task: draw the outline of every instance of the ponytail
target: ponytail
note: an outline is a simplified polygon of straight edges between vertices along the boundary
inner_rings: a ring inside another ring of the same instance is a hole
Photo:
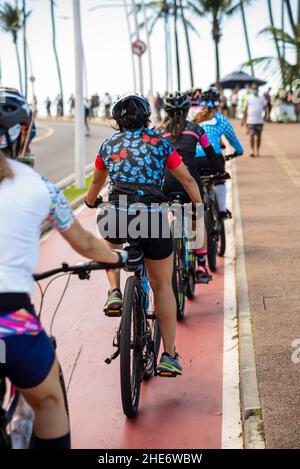
[[[4,179],[8,178],[12,178],[13,176],[13,172],[10,167],[8,163],[7,159],[4,153],[0,150],[0,184]]]

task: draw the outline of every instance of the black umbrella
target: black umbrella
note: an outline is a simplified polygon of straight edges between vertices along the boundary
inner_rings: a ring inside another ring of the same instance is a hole
[[[256,78],[242,71],[236,71],[226,76],[222,79],[221,79],[219,83],[222,87],[222,88],[233,89],[237,87],[242,88],[244,88],[246,84],[250,84],[255,83],[259,86],[266,84],[266,81]]]

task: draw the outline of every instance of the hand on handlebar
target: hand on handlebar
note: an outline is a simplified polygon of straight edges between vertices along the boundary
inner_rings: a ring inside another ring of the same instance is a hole
[[[98,207],[103,203],[103,199],[102,196],[98,196],[95,201],[94,205],[92,205],[88,203],[86,197],[85,200],[85,204],[88,208],[93,209],[97,208]]]

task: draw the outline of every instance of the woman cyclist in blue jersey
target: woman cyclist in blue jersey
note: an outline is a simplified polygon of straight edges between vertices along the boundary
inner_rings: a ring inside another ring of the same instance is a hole
[[[202,127],[206,133],[210,142],[213,146],[219,162],[225,167],[225,160],[222,154],[222,136],[225,136],[228,141],[235,151],[237,155],[242,155],[244,151],[242,146],[239,141],[229,120],[219,111],[220,101],[220,94],[217,88],[212,88],[203,93],[201,100],[201,109],[195,117],[194,122]],[[232,217],[226,206],[226,186],[225,182],[215,186],[220,215],[220,217],[225,219]],[[210,170],[213,175],[215,170],[208,159],[202,147],[198,144],[196,153],[197,167],[200,174],[204,170]]]
[[[197,170],[195,154],[197,146],[200,146],[209,163],[216,173],[224,173],[224,165],[217,157],[216,153],[203,128],[196,124],[188,120],[188,115],[191,105],[191,101],[187,95],[178,92],[173,95],[167,96],[164,103],[164,108],[167,115],[162,124],[158,129],[159,133],[169,141],[182,158],[190,173],[196,181],[202,194],[203,191],[200,178]],[[163,189],[165,194],[175,193],[184,195],[184,202],[190,202],[189,196],[180,183],[171,173],[168,169],[166,169]],[[198,262],[197,280],[200,283],[206,283],[212,278],[209,273],[205,265],[206,245],[201,249],[196,251]]]
[[[108,175],[110,180],[109,200],[115,203],[118,207],[117,214],[122,209],[121,202],[121,196],[126,196],[128,203],[126,210],[130,213],[132,202],[141,202],[147,207],[147,211],[153,210],[152,203],[158,204],[165,200],[162,189],[165,167],[178,180],[188,193],[190,198],[195,204],[202,201],[199,188],[177,152],[173,149],[169,142],[155,131],[149,129],[151,109],[149,103],[142,95],[127,95],[116,102],[112,109],[112,115],[117,124],[119,131],[105,141],[102,145],[96,160],[93,180],[86,198],[86,202],[89,207],[93,208],[99,192],[104,185]],[[152,234],[152,221],[150,215],[147,220],[146,235],[139,237],[143,248],[149,281],[154,294],[155,310],[160,323],[160,327],[164,346],[164,351],[158,366],[158,371],[170,371],[180,375],[182,371],[175,348],[176,316],[176,303],[172,286],[173,258],[173,241],[168,224],[167,213],[162,211],[159,215],[159,233],[157,237]],[[112,316],[117,309],[121,310],[122,304],[122,297],[120,289],[120,272],[110,271],[108,275],[110,286],[108,297],[104,310],[107,316]],[[126,241],[130,237],[129,233],[122,237],[108,233],[107,240],[114,244]],[[167,236],[162,236],[160,225],[168,226]],[[120,218],[116,218],[117,232],[120,227]]]
[[[35,313],[30,297],[33,287],[33,275],[38,259],[40,235],[40,225],[47,218],[70,245],[80,254],[99,262],[106,262],[119,265],[119,254],[114,253],[83,228],[75,218],[63,194],[51,183],[43,178],[32,169],[18,160],[19,156],[22,152],[22,139],[25,129],[29,129],[32,117],[29,107],[22,96],[15,90],[7,88],[0,88],[0,248],[0,339],[5,343],[6,363],[0,365],[0,373],[8,378],[19,390],[34,412],[34,428],[33,448],[70,448],[70,431],[69,422],[59,378],[59,365],[53,347]]]

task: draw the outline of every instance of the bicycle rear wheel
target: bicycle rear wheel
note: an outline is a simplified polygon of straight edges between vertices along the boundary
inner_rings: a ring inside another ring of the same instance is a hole
[[[219,257],[223,257],[225,253],[226,249],[226,240],[225,227],[224,220],[222,220],[218,223],[220,223],[220,234],[218,242],[218,255]]]
[[[175,239],[174,253],[173,274],[172,280],[177,309],[177,319],[181,321],[184,317],[185,311],[185,296],[186,292],[185,273],[185,261],[184,244],[182,239]]]
[[[195,294],[195,286],[196,264],[196,260],[195,251],[193,250],[189,252],[189,266],[187,275],[186,294],[187,298],[191,300],[194,298]]]
[[[143,330],[143,314],[141,309],[139,290],[139,280],[134,276],[127,278],[124,292],[120,336],[120,370],[121,390],[122,404],[124,413],[127,417],[132,418],[137,414],[140,396],[140,389],[143,372],[142,350],[143,346],[142,342]]]
[[[209,269],[214,273],[217,269],[217,260],[216,262],[217,254],[216,238],[215,227],[213,209],[213,205],[209,196],[208,195],[205,197],[205,201],[209,209],[209,210],[205,212],[205,221],[207,233],[207,257]]]

